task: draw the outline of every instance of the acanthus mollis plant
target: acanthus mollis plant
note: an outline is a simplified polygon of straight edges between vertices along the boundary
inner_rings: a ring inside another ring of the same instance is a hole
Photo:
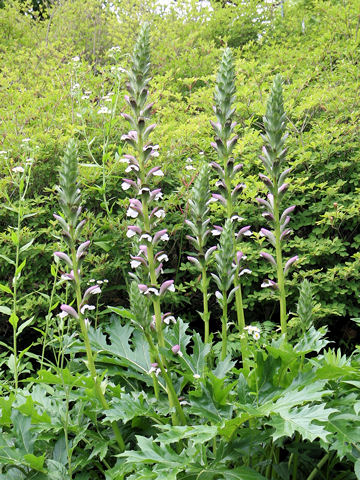
[[[227,353],[227,337],[228,315],[228,305],[239,287],[237,286],[232,289],[231,288],[234,282],[237,266],[233,261],[235,248],[233,224],[230,219],[227,219],[221,233],[218,251],[215,255],[215,262],[216,274],[211,274],[218,288],[215,295],[219,304],[222,309],[222,316],[221,320],[222,324],[222,331],[221,335],[222,341],[221,356],[221,360],[225,360]]]
[[[209,228],[210,219],[209,216],[209,204],[211,200],[211,195],[209,181],[209,168],[207,164],[204,164],[201,169],[193,187],[189,201],[189,218],[185,221],[190,228],[193,235],[187,235],[187,238],[195,248],[197,252],[187,257],[189,261],[193,263],[197,268],[201,275],[200,289],[203,295],[203,310],[200,314],[204,322],[204,342],[207,343],[210,341],[209,332],[209,326],[210,314],[208,306],[209,293],[208,293],[209,279],[207,275],[207,264],[212,252],[217,249],[213,246],[206,250],[206,245],[211,232]]]
[[[137,237],[138,253],[131,257],[131,267],[135,270],[142,266],[142,274],[135,275],[136,280],[140,277],[146,280],[138,281],[138,289],[143,295],[151,300],[155,322],[155,335],[151,335],[148,329],[143,329],[149,344],[153,363],[158,365],[166,385],[170,406],[175,409],[172,421],[176,424],[186,424],[186,420],[168,371],[166,359],[164,355],[165,343],[163,331],[163,322],[164,316],[161,311],[161,299],[167,291],[174,291],[174,281],[170,279],[160,283],[158,278],[162,272],[163,263],[169,259],[164,251],[158,250],[159,244],[165,242],[169,239],[166,229],[161,229],[159,224],[165,215],[165,211],[154,203],[159,201],[162,197],[161,189],[150,187],[153,179],[164,175],[159,166],[152,166],[153,158],[159,156],[158,147],[151,144],[149,137],[156,124],[146,125],[150,117],[153,104],[147,103],[150,66],[150,52],[149,25],[142,25],[132,57],[132,68],[127,72],[128,78],[127,89],[129,94],[125,99],[131,110],[131,114],[123,114],[124,118],[128,121],[133,129],[127,134],[122,136],[122,140],[126,141],[132,148],[134,153],[125,155],[123,160],[127,165],[125,172],[135,174],[135,179],[124,178],[122,185],[123,190],[132,189],[137,198],[130,198],[127,214],[130,218],[137,219],[137,223],[129,226],[127,234],[128,238]],[[158,396],[159,391],[154,377],[155,392]]]
[[[268,189],[267,200],[258,197],[258,202],[265,207],[265,211],[262,215],[270,222],[273,227],[272,231],[262,228],[260,234],[266,237],[268,241],[275,249],[275,257],[267,252],[260,252],[261,256],[272,264],[276,271],[277,282],[268,279],[261,286],[270,287],[279,291],[280,305],[280,316],[281,332],[286,338],[287,330],[287,323],[285,278],[292,264],[298,260],[298,256],[293,256],[284,264],[282,253],[282,244],[292,231],[288,227],[290,220],[290,215],[294,210],[296,206],[289,206],[282,211],[283,197],[289,186],[285,181],[292,168],[283,169],[287,148],[283,148],[287,137],[286,131],[286,116],[283,104],[282,82],[281,75],[276,75],[268,101],[264,121],[265,135],[261,135],[267,144],[263,148],[263,154],[260,158],[269,176],[260,173],[260,178]]]
[[[238,135],[233,134],[237,123],[233,121],[235,110],[233,106],[235,99],[236,86],[235,88],[235,70],[231,50],[226,48],[223,55],[217,78],[214,96],[215,104],[213,108],[218,122],[210,121],[215,133],[215,141],[210,143],[216,151],[218,156],[219,162],[211,162],[211,166],[215,169],[220,178],[216,185],[220,189],[220,194],[213,194],[213,198],[221,202],[225,208],[226,212],[226,218],[232,221],[242,220],[236,213],[236,201],[238,196],[242,191],[245,185],[240,182],[233,187],[237,173],[241,170],[242,164],[236,163],[232,155],[233,150],[238,140]],[[237,267],[233,279],[235,288],[236,310],[237,314],[238,328],[240,333],[243,361],[247,356],[247,349],[246,338],[244,334],[245,320],[240,279],[240,275],[242,271],[237,256],[236,261]],[[245,235],[251,235],[250,227],[248,226],[242,228],[237,236],[238,239]]]
[[[58,251],[53,254],[65,263],[69,271],[62,276],[72,283],[75,296],[74,306],[65,304],[61,305],[62,316],[69,315],[79,322],[81,332],[86,352],[87,360],[86,364],[93,380],[96,395],[103,409],[107,410],[109,406],[104,394],[101,376],[97,374],[88,334],[89,322],[84,313],[90,307],[87,303],[92,295],[101,293],[100,287],[96,285],[89,287],[82,294],[81,277],[81,264],[90,244],[89,240],[81,242],[81,233],[86,221],[80,217],[82,213],[80,190],[77,179],[78,169],[77,147],[75,141],[71,140],[67,145],[61,165],[59,180],[60,184],[57,189],[62,215],[53,214],[55,218],[62,227],[62,237],[68,248],[68,253]],[[111,422],[112,426],[120,451],[124,451],[125,447],[124,441],[119,428],[116,422]]]

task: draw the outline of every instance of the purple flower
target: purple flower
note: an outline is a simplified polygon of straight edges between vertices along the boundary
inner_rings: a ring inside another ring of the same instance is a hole
[[[85,292],[82,299],[82,304],[84,304],[87,299],[88,299],[90,295],[97,294],[101,293],[101,289],[98,285],[94,285],[90,287],[85,291]]]
[[[286,274],[291,266],[293,264],[297,261],[299,257],[297,255],[293,257],[288,260],[285,265],[284,270],[284,274]]]
[[[192,263],[198,268],[201,269],[201,265],[198,259],[192,256],[187,256],[187,259]]]
[[[140,227],[136,226],[127,226],[128,230],[126,235],[129,239],[130,238],[136,235],[136,234],[141,235],[142,230],[141,229]]]
[[[280,221],[283,221],[283,219],[293,212],[295,209],[296,208],[294,204],[293,206],[291,206],[284,210],[284,211],[281,216]]]
[[[177,344],[173,346],[171,350],[172,350],[172,352],[176,355],[180,353],[180,345]]]
[[[278,289],[278,284],[272,280],[268,279],[261,284],[261,288],[269,288],[269,287],[274,289]]]
[[[218,194],[212,194],[212,198],[216,199],[214,200],[219,200],[225,207],[226,205],[226,201],[224,197],[222,195]]]
[[[273,256],[270,254],[266,252],[260,252],[260,256],[268,261],[275,266],[277,265],[275,260]]]
[[[167,229],[162,229],[164,230],[161,230],[156,233],[155,234],[153,238],[153,243],[155,244],[159,241],[161,240],[164,241],[168,240],[169,238],[167,234]]]
[[[160,287],[160,295],[161,295],[167,291],[167,290],[175,292],[174,280],[168,280],[164,282],[163,282],[161,286]]]
[[[212,253],[216,250],[217,250],[217,246],[212,246],[214,247],[211,247],[206,251],[205,256],[205,261],[207,261]]]
[[[75,309],[72,307],[66,304],[62,304],[60,307],[63,312],[65,312],[73,317],[73,318],[78,319],[79,317],[79,316]]]
[[[54,252],[54,256],[55,256],[66,262],[68,266],[72,268],[73,265],[71,260],[68,255],[62,252]]]
[[[77,250],[76,257],[79,260],[85,253],[85,251],[90,244],[90,241],[86,241],[79,246]]]
[[[260,235],[265,236],[274,247],[275,247],[276,243],[276,240],[274,234],[270,231],[264,228],[261,228],[260,233]]]
[[[249,229],[252,227],[248,226],[245,226],[240,229],[236,237],[236,240],[238,240],[243,236],[251,236],[252,234],[251,230]]]

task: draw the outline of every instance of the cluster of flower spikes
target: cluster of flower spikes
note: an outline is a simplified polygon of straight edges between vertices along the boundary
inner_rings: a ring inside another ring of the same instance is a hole
[[[59,185],[57,189],[60,206],[63,214],[62,216],[54,214],[54,218],[59,222],[62,228],[62,237],[69,249],[70,255],[64,252],[54,252],[55,256],[64,261],[70,271],[63,275],[63,278],[72,282],[76,291],[78,286],[80,286],[80,269],[83,259],[87,252],[90,241],[80,242],[81,233],[85,223],[85,219],[81,220],[81,211],[82,213],[80,191],[77,180],[78,169],[77,148],[75,141],[71,140],[68,144],[64,154],[59,177]],[[86,303],[91,295],[101,292],[99,285],[93,285],[86,290],[78,303],[78,311],[70,305],[61,305],[61,309],[64,314],[68,314],[77,319],[81,316],[86,307]]]
[[[142,265],[148,279],[147,283],[138,283],[138,287],[141,293],[149,297],[161,296],[168,290],[174,290],[173,280],[167,280],[159,286],[158,279],[163,267],[163,262],[168,260],[167,255],[162,251],[155,253],[155,249],[160,242],[166,242],[169,238],[166,229],[159,229],[158,225],[165,215],[164,210],[158,206],[153,206],[155,202],[162,198],[161,188],[150,189],[150,185],[153,177],[160,177],[164,175],[159,166],[151,167],[152,159],[159,156],[157,145],[153,145],[148,141],[150,133],[155,129],[155,123],[146,127],[146,122],[150,117],[153,103],[147,104],[150,64],[149,27],[146,23],[141,29],[132,57],[132,65],[131,70],[127,72],[128,78],[127,89],[129,94],[124,97],[131,110],[132,114],[123,114],[124,118],[128,121],[133,129],[127,134],[122,136],[122,140],[127,142],[134,149],[134,155],[128,154],[121,160],[127,164],[125,172],[135,175],[135,180],[124,178],[122,185],[123,190],[132,189],[137,198],[130,198],[127,216],[137,220],[137,224],[128,226],[127,237],[137,237],[139,248],[138,254],[131,256],[131,265],[134,270]]]
[[[282,171],[281,168],[285,159],[287,148],[284,148],[284,143],[288,135],[285,133],[286,125],[286,117],[283,105],[282,82],[280,75],[277,75],[274,80],[270,96],[267,105],[266,113],[263,119],[266,134],[261,136],[266,141],[267,145],[263,147],[263,154],[260,158],[269,176],[262,174],[258,174],[268,190],[267,200],[260,198],[256,200],[266,208],[262,216],[269,220],[274,227],[274,231],[263,228],[259,231],[265,236],[271,245],[276,249],[277,237],[276,229],[279,228],[279,243],[283,242],[290,234],[292,230],[287,227],[291,219],[290,215],[295,209],[294,205],[288,207],[280,214],[280,208],[282,199],[289,186],[285,181],[292,169],[288,168]],[[293,263],[298,260],[298,256],[294,256],[287,261],[282,269],[285,276]],[[267,260],[275,267],[277,267],[277,262],[273,256],[266,252],[261,252],[261,256]],[[267,280],[272,288],[278,288],[277,284],[271,280]]]

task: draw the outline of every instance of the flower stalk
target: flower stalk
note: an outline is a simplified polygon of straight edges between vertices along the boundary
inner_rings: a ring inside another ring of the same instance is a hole
[[[88,334],[88,321],[84,317],[83,308],[86,304],[88,299],[93,295],[101,292],[99,286],[95,285],[88,288],[82,295],[81,286],[81,278],[80,274],[82,261],[85,255],[90,242],[88,241],[82,243],[77,247],[84,224],[86,220],[81,220],[81,201],[80,190],[78,187],[77,176],[78,164],[76,143],[72,139],[69,143],[65,152],[61,167],[60,176],[60,184],[57,189],[61,209],[63,215],[53,215],[62,227],[62,236],[69,249],[70,256],[64,252],[55,252],[54,255],[64,262],[71,271],[66,275],[72,283],[75,295],[75,307],[66,304],[60,305],[64,316],[69,315],[76,319],[79,323],[87,358],[86,364],[94,383],[95,391],[97,397],[103,409],[108,409],[109,407],[102,389],[100,378],[97,374],[90,342]],[[125,444],[118,426],[116,422],[112,422],[111,424],[118,445],[121,452],[125,450]]]
[[[261,135],[267,144],[263,148],[263,155],[260,157],[268,175],[260,174],[261,179],[269,192],[266,200],[258,198],[258,202],[266,208],[263,216],[273,225],[273,232],[262,227],[260,234],[266,237],[271,246],[275,249],[275,258],[267,252],[261,252],[260,256],[268,261],[276,271],[277,281],[268,280],[263,283],[261,287],[270,287],[279,291],[281,333],[287,338],[287,320],[285,278],[290,266],[298,260],[297,256],[290,258],[284,265],[282,251],[282,244],[292,231],[287,226],[290,221],[290,215],[296,207],[292,205],[281,212],[283,197],[289,185],[285,180],[291,171],[290,167],[282,171],[287,150],[284,146],[287,137],[286,131],[286,117],[283,104],[282,83],[282,78],[278,74],[274,80],[268,101],[264,121],[265,135]]]
[[[237,198],[245,186],[242,182],[237,184],[233,189],[232,186],[235,181],[236,176],[242,167],[242,165],[235,162],[232,153],[238,139],[238,135],[234,135],[234,130],[237,124],[233,120],[235,109],[233,105],[235,98],[236,87],[235,86],[235,72],[231,50],[226,48],[223,55],[217,78],[214,96],[215,104],[213,108],[217,121],[211,123],[215,133],[215,141],[211,143],[218,155],[219,163],[213,161],[211,165],[216,171],[220,178],[216,184],[220,191],[220,194],[213,194],[213,198],[221,202],[225,209],[226,213],[226,218],[233,221],[240,218],[235,214],[235,203]],[[239,267],[234,273],[233,281],[235,289],[235,302],[237,315],[238,329],[240,334],[241,350],[244,368],[247,369],[248,347],[246,337],[244,333],[245,323],[245,319],[241,287],[240,281],[241,271]],[[251,235],[250,227],[247,227],[247,232],[237,236],[237,240],[244,234]],[[232,256],[234,259],[236,252],[235,244]]]
[[[132,275],[137,280],[140,293],[151,300],[155,319],[156,342],[154,344],[147,328],[144,329],[152,356],[151,360],[158,364],[163,378],[165,382],[170,406],[175,408],[174,424],[186,425],[186,420],[167,369],[167,362],[161,350],[165,348],[165,341],[163,331],[163,318],[161,310],[161,299],[166,292],[175,290],[174,281],[170,279],[160,284],[159,277],[162,272],[163,262],[168,260],[167,255],[162,251],[158,251],[158,244],[169,240],[166,229],[159,230],[159,224],[165,215],[164,210],[153,204],[162,198],[161,188],[151,189],[150,185],[156,177],[160,177],[164,175],[160,167],[151,165],[153,158],[159,156],[158,145],[152,145],[148,139],[156,124],[147,125],[151,112],[153,104],[147,104],[150,64],[150,51],[149,26],[145,25],[141,28],[132,57],[132,67],[127,73],[128,78],[127,89],[129,94],[125,99],[131,110],[131,114],[123,114],[124,118],[129,122],[132,129],[128,134],[121,136],[123,140],[133,149],[134,155],[127,154],[122,161],[127,164],[125,172],[135,175],[135,179],[123,178],[122,188],[126,190],[131,189],[137,197],[130,199],[127,214],[130,218],[137,219],[136,225],[129,225],[127,234],[128,238],[137,237],[139,248],[138,254],[131,257],[131,266],[136,270],[141,266],[145,283],[140,283],[137,274]],[[155,393],[158,394],[158,388],[154,382]]]
[[[209,182],[209,168],[207,164],[204,164],[201,169],[193,187],[189,201],[189,219],[186,220],[186,224],[190,227],[192,234],[186,237],[196,249],[197,253],[187,257],[190,262],[194,264],[197,269],[200,273],[201,279],[199,288],[202,293],[203,299],[203,312],[199,312],[204,324],[204,342],[208,344],[210,340],[209,333],[209,328],[210,314],[208,304],[209,295],[208,292],[209,279],[207,275],[207,265],[211,254],[217,247],[212,247],[206,250],[206,245],[211,232],[208,226],[210,221],[209,216],[209,204],[211,200],[211,196]]]

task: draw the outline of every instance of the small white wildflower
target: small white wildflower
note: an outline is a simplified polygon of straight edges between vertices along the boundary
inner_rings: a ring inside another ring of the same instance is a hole
[[[12,168],[12,171],[15,173],[22,173],[24,172],[24,168],[20,166],[19,166]]]
[[[201,151],[200,150],[199,155],[204,155],[204,153],[205,152]]]
[[[78,56],[76,56],[72,58],[72,61],[75,62],[79,62],[80,61],[80,57]]]
[[[103,280],[98,280],[96,283],[99,285],[103,284]]]
[[[253,337],[255,340],[259,340],[260,338],[260,334],[259,332],[255,332],[253,333]]]
[[[6,155],[7,153],[7,151],[0,151],[0,155]]]
[[[137,218],[138,216],[138,212],[130,207],[129,207],[127,211],[127,216],[131,217],[132,218]]]
[[[130,238],[131,238],[136,235],[136,232],[132,230],[128,230],[126,234],[127,237]]]
[[[22,140],[23,143],[27,143],[31,141],[31,139],[30,138],[26,138]]]
[[[81,99],[86,100],[84,99],[89,99],[90,98],[89,95],[82,95]]]
[[[167,233],[163,233],[165,234],[161,235],[160,240],[163,241],[168,241],[169,239],[169,235]]]
[[[109,283],[109,280],[108,279],[104,279],[103,282],[105,283]]]
[[[198,374],[195,374],[193,375],[194,379],[199,379],[202,377]]]
[[[90,279],[88,283],[93,283],[97,280],[94,279]]]
[[[76,90],[80,88],[80,84],[79,83],[75,83],[72,87],[73,90]]]
[[[125,182],[124,181],[121,185],[121,187],[124,191],[128,190],[131,186],[129,183]]]
[[[186,164],[185,169],[189,171],[194,170],[196,170],[195,167],[194,167],[191,165],[187,165]]]
[[[98,110],[97,114],[111,114],[111,110],[108,108],[104,106],[102,107]]]

